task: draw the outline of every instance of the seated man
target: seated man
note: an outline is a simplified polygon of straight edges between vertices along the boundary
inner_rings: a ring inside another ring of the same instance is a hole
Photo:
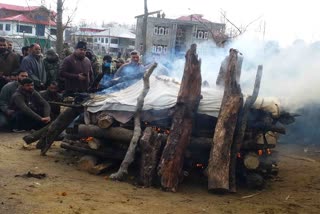
[[[18,72],[17,81],[13,81],[8,83],[1,89],[0,96],[0,121],[0,128],[5,128],[5,129],[9,128],[8,125],[9,125],[8,122],[12,116],[12,114],[15,112],[9,109],[9,107],[10,101],[12,96],[20,85],[21,81],[29,76],[27,72],[23,70],[19,70]]]
[[[41,90],[40,95],[47,101],[62,102],[63,100],[62,96],[59,92],[58,94],[59,87],[58,89],[58,83],[54,81],[52,81],[49,85],[47,89],[48,90],[42,91]],[[54,104],[50,104],[51,111],[50,116],[52,120],[56,119],[60,113],[60,105]]]
[[[26,78],[21,81],[21,85],[13,95],[10,102],[10,109],[14,110],[12,121],[12,125],[13,131],[17,132],[25,130],[38,129],[44,126],[51,121],[50,114],[50,106],[48,102],[44,100],[38,92],[34,90],[33,80],[29,78]]]

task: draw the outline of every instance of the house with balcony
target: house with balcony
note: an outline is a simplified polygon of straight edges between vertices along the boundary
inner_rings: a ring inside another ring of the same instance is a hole
[[[37,42],[43,47],[49,48],[52,42],[56,41],[56,32],[57,32],[55,20],[56,13],[50,10],[43,6],[27,6],[29,7],[15,5],[5,4],[0,3],[0,34],[1,36],[9,38],[14,41],[14,46],[22,46],[31,44]]]
[[[185,53],[192,43],[200,44],[209,41],[215,42],[219,47],[228,39],[225,33],[225,24],[221,23],[215,23],[203,18],[202,14],[194,14],[186,16],[182,16],[176,19],[165,18],[164,12],[161,15],[161,11],[156,11],[154,12],[148,13],[147,24],[147,42],[146,40],[147,53],[156,56],[169,56],[184,55]],[[141,51],[143,46],[142,36],[143,22],[144,14],[135,17],[137,20],[137,27],[135,47],[136,49]],[[150,15],[156,15],[153,17]]]
[[[79,41],[86,41],[88,45],[86,46],[91,49],[96,53],[100,55],[104,55],[108,53],[109,54],[116,55],[120,52],[124,54],[133,50],[135,46],[135,34],[130,31],[129,29],[117,26],[102,28],[97,28],[91,27],[81,28],[76,32],[72,34],[72,40],[74,44]]]

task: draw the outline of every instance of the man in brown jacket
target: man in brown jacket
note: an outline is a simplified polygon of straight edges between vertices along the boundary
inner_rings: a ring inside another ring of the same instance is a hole
[[[0,38],[0,74],[6,77],[12,76],[11,75],[11,73],[18,69],[19,69],[20,65],[19,60],[16,54],[8,50],[7,44],[5,38],[1,37]]]
[[[24,78],[26,79],[21,80],[21,84],[14,94],[12,96],[10,103],[10,109],[14,110],[12,121],[12,125],[13,131],[17,132],[24,130],[37,129],[41,128],[51,121],[50,114],[50,106],[48,102],[42,98],[40,94],[34,89],[33,80],[29,78]]]
[[[86,52],[86,42],[79,41],[75,49],[74,53],[65,58],[60,68],[60,74],[65,80],[65,87],[66,93],[85,92],[87,91],[93,79],[92,76],[93,74],[90,60],[85,56]]]

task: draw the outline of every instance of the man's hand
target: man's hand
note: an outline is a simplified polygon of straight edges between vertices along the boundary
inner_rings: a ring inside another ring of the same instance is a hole
[[[81,73],[79,74],[78,75],[78,79],[82,81],[82,80],[86,80],[87,76],[86,78],[85,74]]]
[[[52,120],[51,119],[50,117],[45,117],[41,118],[41,121],[44,123],[48,123]]]

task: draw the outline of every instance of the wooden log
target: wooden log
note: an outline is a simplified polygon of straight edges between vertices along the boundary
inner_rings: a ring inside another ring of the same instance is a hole
[[[258,96],[259,92],[262,75],[262,69],[263,69],[262,65],[259,65],[258,68],[255,81],[254,89],[252,95],[248,97],[247,98],[243,107],[240,111],[235,132],[234,142],[232,145],[231,154],[230,175],[230,192],[236,192],[236,173],[237,157],[237,153],[238,153],[243,142],[244,137],[248,119],[249,111],[255,102]]]
[[[97,157],[89,155],[84,155],[86,156],[81,157],[79,161],[78,162],[78,169],[80,169],[80,170],[89,172],[91,168],[92,169],[95,165],[97,165],[98,160]]]
[[[117,141],[126,142],[130,142],[133,136],[133,131],[131,130],[120,127],[111,127],[107,129],[101,129],[100,127],[93,125],[88,125],[80,124],[75,131],[78,136],[81,137],[86,137],[91,136],[97,138],[108,139],[112,139]]]
[[[158,165],[160,157],[161,150],[162,139],[164,136],[163,134],[159,134],[153,131],[151,127],[147,127],[144,131],[139,143],[140,147],[141,158],[140,159],[140,169],[139,184],[144,186],[147,187],[151,186],[154,182],[154,178],[156,177],[156,168]]]
[[[113,163],[107,162],[103,162],[105,163],[98,164],[91,168],[91,170],[90,168],[88,172],[91,174],[98,175],[106,171],[112,167],[113,165]]]
[[[106,128],[104,129],[108,128],[112,125],[114,121],[113,117],[109,115],[104,112],[103,112],[97,116],[97,123],[100,128]]]
[[[65,149],[79,152],[85,154],[94,156],[105,159],[117,160],[121,160],[124,158],[125,154],[125,152],[118,150],[117,151],[110,149],[105,149],[102,151],[97,150],[93,150],[89,148],[85,148],[78,146],[71,145],[66,143],[62,143],[60,146],[60,147]]]
[[[134,160],[135,153],[137,144],[139,140],[141,133],[140,114],[143,107],[144,101],[144,99],[148,92],[149,92],[150,86],[149,78],[153,71],[157,66],[157,63],[154,63],[145,73],[143,79],[144,86],[142,91],[137,100],[137,104],[135,112],[134,121],[134,127],[133,136],[130,142],[130,144],[125,157],[121,164],[120,168],[117,172],[110,175],[110,178],[114,180],[122,180],[128,173],[128,168],[129,166]]]
[[[46,134],[41,137],[37,146],[39,148],[41,148],[41,155],[45,155],[46,153],[49,149],[56,138],[66,129],[69,124],[83,112],[83,108],[66,108],[50,125],[47,130]]]
[[[173,120],[169,136],[160,161],[158,174],[161,176],[161,184],[164,189],[175,192],[178,186],[179,180],[182,176],[182,168],[184,160],[184,155],[186,148],[190,141],[194,116],[197,111],[201,95],[201,86],[202,82],[201,77],[201,60],[198,59],[196,52],[196,44],[192,44],[190,49],[186,52],[186,61],[184,69],[184,73],[181,84],[173,117]]]
[[[91,149],[96,150],[98,150],[101,146],[103,144],[101,140],[97,138],[94,138],[94,137],[88,141],[88,145]]]
[[[208,167],[208,187],[209,191],[220,192],[226,192],[230,191],[230,169],[232,146],[234,137],[234,133],[237,122],[239,111],[242,105],[243,101],[240,87],[236,79],[237,52],[233,48],[229,56],[225,82],[224,96],[223,97],[219,114],[214,134],[213,142],[213,146],[211,150],[210,155]]]

